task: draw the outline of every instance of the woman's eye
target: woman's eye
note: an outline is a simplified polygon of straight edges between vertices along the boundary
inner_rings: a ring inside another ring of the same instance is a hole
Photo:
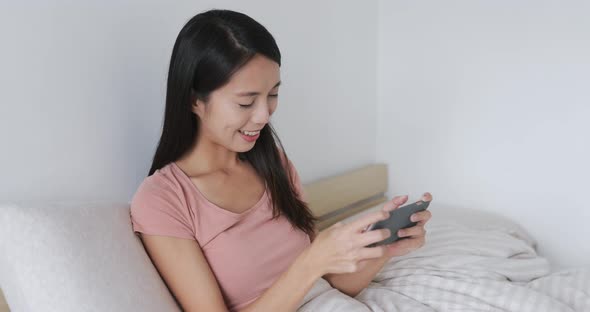
[[[240,104],[238,105],[242,108],[247,108],[253,105],[254,103],[255,102],[248,104]],[[270,94],[267,96],[271,97],[278,98],[278,94]]]

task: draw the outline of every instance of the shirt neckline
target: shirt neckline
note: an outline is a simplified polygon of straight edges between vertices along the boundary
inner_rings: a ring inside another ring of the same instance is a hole
[[[171,167],[175,167],[186,182],[188,182],[191,187],[196,193],[200,197],[209,205],[213,207],[222,213],[226,214],[233,217],[241,217],[255,210],[260,206],[261,206],[264,201],[265,197],[267,197],[267,185],[265,181],[265,189],[262,195],[258,201],[251,207],[244,211],[240,213],[233,212],[219,206],[215,204],[205,197],[204,195],[197,187],[190,178],[175,162],[171,162]]]

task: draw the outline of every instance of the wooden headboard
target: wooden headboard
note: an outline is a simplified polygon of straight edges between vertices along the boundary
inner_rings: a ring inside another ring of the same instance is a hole
[[[309,183],[303,185],[304,190],[309,207],[318,219],[317,227],[320,231],[343,219],[366,209],[387,201],[385,194],[388,186],[387,171],[387,165],[378,163],[342,173],[334,176],[328,177]]]
[[[10,310],[7,303],[6,303],[5,299],[1,290],[0,291],[0,312],[9,312]]]

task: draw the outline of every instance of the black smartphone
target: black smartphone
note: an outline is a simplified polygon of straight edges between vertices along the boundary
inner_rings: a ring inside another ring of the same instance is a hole
[[[381,229],[389,229],[391,232],[391,236],[381,241],[371,244],[365,247],[372,247],[389,244],[401,239],[407,238],[405,237],[400,238],[397,234],[398,230],[414,226],[418,223],[410,220],[411,215],[417,212],[422,211],[427,209],[431,201],[418,200],[420,201],[400,207],[391,211],[389,216],[387,219],[376,222],[367,227],[366,231]]]

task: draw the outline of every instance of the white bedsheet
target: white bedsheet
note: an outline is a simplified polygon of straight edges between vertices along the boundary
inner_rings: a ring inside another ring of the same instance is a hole
[[[459,209],[433,212],[433,219],[429,222],[426,246],[405,256],[394,258],[378,273],[371,284],[356,297],[352,298],[331,287],[325,280],[320,279],[304,299],[298,312],[320,311],[461,311],[568,312],[573,311],[590,312],[590,268],[571,269],[552,273],[548,261],[536,253],[534,240],[516,223],[492,214]],[[346,222],[361,216],[357,215],[344,221]]]

